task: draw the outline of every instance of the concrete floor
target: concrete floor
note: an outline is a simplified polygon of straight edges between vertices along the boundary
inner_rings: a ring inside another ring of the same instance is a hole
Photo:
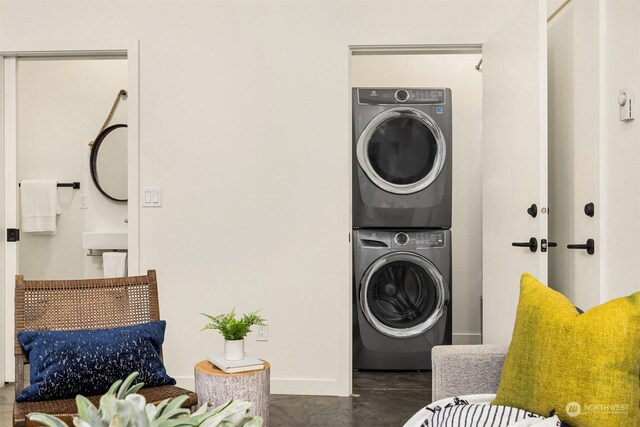
[[[271,395],[269,427],[305,427],[320,426],[343,427],[388,427],[401,426],[418,410],[431,402],[431,372],[371,372],[362,371],[353,373],[353,397],[342,397]],[[0,389],[0,426],[12,426],[12,408],[14,397],[14,388],[12,383]]]
[[[0,389],[0,426],[4,427],[12,425],[12,411],[14,400],[15,393],[14,389],[14,385],[15,384],[11,383],[1,388]]]
[[[271,395],[269,427],[329,426],[336,427],[383,427],[402,426],[414,413],[431,402],[431,372],[372,372],[360,371],[353,374],[353,397],[336,397]]]

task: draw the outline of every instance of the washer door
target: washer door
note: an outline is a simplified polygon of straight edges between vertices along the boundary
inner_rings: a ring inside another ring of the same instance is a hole
[[[397,194],[411,194],[422,190],[434,182],[442,170],[446,159],[446,146],[443,133],[434,120],[424,112],[410,107],[399,107],[384,111],[372,119],[361,134],[356,147],[357,159],[364,172],[375,185],[386,191]]]
[[[443,277],[433,264],[425,258],[414,253],[406,252],[396,252],[382,257],[375,261],[364,274],[360,288],[360,306],[369,323],[382,334],[396,338],[407,338],[419,335],[430,329],[443,315],[446,302],[448,298]]]

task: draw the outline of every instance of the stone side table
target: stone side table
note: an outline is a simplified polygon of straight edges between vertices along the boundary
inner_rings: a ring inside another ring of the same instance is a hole
[[[226,374],[206,359],[196,364],[195,369],[195,391],[198,397],[198,408],[207,401],[216,407],[231,399],[237,399],[252,402],[248,414],[262,417],[264,427],[268,426],[270,384],[270,364],[264,360],[265,369],[231,374]]]

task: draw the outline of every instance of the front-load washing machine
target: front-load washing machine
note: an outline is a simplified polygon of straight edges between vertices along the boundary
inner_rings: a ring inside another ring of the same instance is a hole
[[[451,228],[452,183],[451,174],[452,144],[452,111],[451,90],[444,88],[418,88],[409,89],[387,88],[354,88],[352,92],[353,132],[353,228],[395,227],[400,228]]]
[[[377,370],[416,370],[431,369],[431,349],[437,345],[451,344],[452,339],[451,280],[451,231],[441,229],[417,230],[359,229],[353,232],[354,241],[353,340],[353,368]]]

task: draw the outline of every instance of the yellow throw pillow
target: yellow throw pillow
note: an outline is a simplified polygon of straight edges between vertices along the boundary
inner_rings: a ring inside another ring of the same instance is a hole
[[[580,314],[567,298],[542,284],[527,272],[521,279],[520,296],[512,340],[507,354],[494,404],[515,407],[543,415],[554,409],[560,419],[574,427],[640,427],[640,291],[630,296],[613,300]]]

